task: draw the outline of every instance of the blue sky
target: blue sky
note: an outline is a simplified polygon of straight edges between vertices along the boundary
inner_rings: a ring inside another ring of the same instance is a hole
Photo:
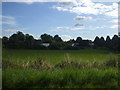
[[[32,35],[36,38],[39,38],[41,34],[47,33],[48,34],[53,35],[53,36],[57,34],[61,36],[63,38],[61,39],[68,40],[73,38],[75,39],[79,36],[83,38],[84,39],[89,39],[94,40],[95,36],[97,36],[101,37],[101,36],[105,37],[108,35],[112,37],[113,35],[118,33],[118,18],[117,13],[118,7],[117,3],[106,2],[102,3],[95,3],[90,0],[83,0],[79,2],[62,3],[54,2],[36,2],[32,3],[10,2],[3,2],[2,5],[2,16],[1,14],[2,20],[2,36],[9,36],[18,31],[21,31],[26,34],[27,33],[31,34]]]

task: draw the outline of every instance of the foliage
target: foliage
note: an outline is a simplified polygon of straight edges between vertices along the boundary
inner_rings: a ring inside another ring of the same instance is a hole
[[[65,49],[73,50],[85,48],[102,48],[111,50],[116,51],[120,50],[119,49],[119,44],[120,38],[116,35],[115,34],[111,40],[109,36],[107,36],[106,41],[103,37],[99,38],[97,35],[94,41],[88,40],[84,40],[80,37],[76,37],[78,38],[75,40],[63,41],[59,35],[55,35],[54,37],[50,35],[45,33],[40,36],[40,39],[33,39],[35,38],[31,35],[27,34],[25,35],[21,32],[17,32],[17,33],[10,36],[9,38],[4,36],[2,39],[3,43],[3,48],[16,49],[54,49],[59,50],[57,49],[62,50],[60,49],[67,50]],[[43,43],[48,43],[51,45],[48,47],[46,47],[41,44]]]

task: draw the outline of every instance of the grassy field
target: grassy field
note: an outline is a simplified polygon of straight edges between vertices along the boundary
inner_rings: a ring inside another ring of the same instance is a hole
[[[118,82],[119,77],[118,76],[118,68],[117,70],[118,62],[118,55],[114,53],[104,50],[87,49],[79,50],[8,50],[4,49],[3,52],[3,59],[2,57],[3,63],[3,87],[13,88],[20,87],[29,87],[34,88],[32,87],[47,88],[52,87],[59,88],[63,87],[70,88],[72,87],[75,88],[117,88],[119,87]]]

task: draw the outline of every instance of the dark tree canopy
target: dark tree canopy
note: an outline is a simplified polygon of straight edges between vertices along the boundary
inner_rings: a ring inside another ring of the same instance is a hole
[[[33,36],[32,36],[28,34],[26,34],[25,37],[25,47],[28,48],[32,48],[34,43],[34,40]]]
[[[118,36],[116,35],[114,35],[112,39],[112,49],[117,50],[118,48],[118,44],[119,46],[118,41]]]
[[[57,42],[62,42],[61,36],[60,38],[59,35],[55,35],[54,37],[54,41]]]
[[[83,40],[82,39],[81,37],[77,37],[76,42],[79,43]]]
[[[111,40],[109,36],[106,37],[105,47],[110,49],[111,47]]]
[[[97,46],[95,47],[100,46],[100,40],[98,36],[97,35],[94,41],[94,45]]]
[[[5,49],[6,48],[9,40],[9,38],[5,36],[2,38],[2,45]]]
[[[51,35],[45,34],[43,34],[40,36],[42,41],[45,43],[51,43],[53,41],[53,37]]]
[[[45,33],[40,36],[40,39],[36,39],[31,35],[27,34],[23,34],[23,33],[19,31],[19,32],[16,33],[10,36],[9,38],[4,36],[2,39],[2,44],[3,48],[18,49],[74,49],[91,48],[102,48],[116,51],[120,50],[119,44],[120,40],[120,37],[119,39],[118,35],[114,35],[111,40],[109,36],[107,36],[105,40],[104,37],[100,37],[100,39],[97,35],[94,40],[94,41],[89,40],[85,40],[80,37],[77,37],[76,40],[72,39],[68,41],[63,41],[59,35],[55,35],[54,37],[50,35]],[[50,44],[50,45],[46,47],[46,46],[43,45],[43,43]]]
[[[105,41],[103,37],[101,37],[100,40],[100,47],[105,47]]]

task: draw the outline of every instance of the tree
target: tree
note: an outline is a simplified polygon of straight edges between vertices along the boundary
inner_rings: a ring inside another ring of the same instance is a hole
[[[118,44],[119,46],[118,41],[118,36],[116,35],[114,35],[112,39],[112,49],[114,50],[118,50]]]
[[[24,34],[22,32],[18,31],[17,33],[12,35],[11,37],[10,35],[9,42],[9,47],[12,48],[18,48],[16,49],[20,48],[24,48],[24,44],[25,38]]]
[[[111,40],[109,36],[107,36],[106,39],[105,43],[105,47],[109,49],[111,48]]]
[[[82,39],[81,37],[77,37],[76,42],[79,43],[83,40]]]
[[[63,41],[60,36],[59,38],[59,35],[55,35],[53,39],[54,39],[55,42],[62,42]]]
[[[118,37],[118,50],[120,53],[120,37]]]
[[[97,35],[94,41],[94,45],[97,47],[101,46],[100,45],[100,40],[98,36]]]
[[[12,34],[14,35],[10,36],[9,40],[9,44],[8,47],[11,48],[16,49],[14,48],[19,48],[19,42],[18,44],[19,40],[17,36],[17,34]]]
[[[25,47],[28,48],[32,48],[34,44],[34,39],[32,35],[26,34],[25,37],[26,38],[25,41]]]
[[[2,38],[0,36],[0,48],[2,51]]]
[[[1,41],[2,41],[2,47],[7,48],[9,40],[9,38],[5,36],[4,36]]]
[[[80,47],[84,46],[81,44],[83,44],[82,39],[81,37],[77,37],[76,41],[75,42],[77,43],[76,46]]]
[[[72,39],[68,41],[66,41],[66,42],[61,39],[62,38],[58,36],[60,35],[55,35],[53,38],[51,35],[47,34],[43,34],[41,35],[41,39],[34,39],[34,37],[33,36],[28,34],[24,35],[22,32],[18,31],[18,32],[10,36],[9,38],[4,36],[2,39],[3,48],[18,49],[70,49],[68,50],[73,49],[79,49],[89,47],[93,45],[92,41],[90,40],[84,40],[80,37],[76,37],[78,38],[76,40]],[[106,37],[106,40],[104,40],[104,37],[99,38],[98,36],[95,37],[94,44],[95,47],[105,47],[111,50],[120,50],[120,46],[119,48],[120,42],[119,44],[120,40],[120,37],[119,39],[118,35],[114,35],[112,39],[111,40],[109,36]],[[50,43],[50,46],[49,47],[45,47],[42,45],[41,44],[44,43]]]
[[[82,40],[82,47],[89,47],[90,40]]]
[[[50,43],[53,42],[53,37],[47,34],[43,34],[40,36],[42,40],[42,42],[46,43]]]
[[[105,47],[105,42],[104,37],[101,37],[100,40],[100,47]]]
[[[73,39],[71,39],[68,41],[66,42],[73,44],[71,43],[75,43],[75,40]]]
[[[25,36],[22,32],[18,31],[17,34],[17,38],[18,36],[19,41],[25,41]]]

